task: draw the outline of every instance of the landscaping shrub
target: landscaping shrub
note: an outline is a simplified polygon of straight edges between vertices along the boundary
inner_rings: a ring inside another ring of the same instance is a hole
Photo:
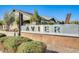
[[[24,53],[38,53],[45,52],[46,46],[44,43],[36,41],[32,41],[31,39],[23,37],[17,36],[13,37],[2,37],[1,36],[0,41],[3,46],[3,50],[4,52],[8,52],[13,53],[13,52]]]
[[[10,37],[6,39],[3,43],[4,47],[5,47],[5,51],[8,52],[15,52],[16,48],[16,39]]]
[[[46,48],[46,45],[41,42],[35,41],[31,41],[29,42],[25,42],[20,45],[17,49],[17,52],[20,53],[40,53],[45,52]]]
[[[5,48],[6,52],[16,52],[16,50],[17,46],[24,42],[31,41],[33,40],[26,38],[17,36],[15,37],[4,37],[0,39],[2,39],[1,43],[2,41]]]
[[[0,40],[0,50],[3,51],[4,51],[4,46],[3,44],[4,40],[8,37],[4,38],[6,37],[1,37]]]
[[[31,41],[33,40],[30,39],[25,37],[15,36],[17,37],[12,37],[17,40],[16,44],[17,46],[24,42]]]
[[[4,41],[5,40],[9,37],[4,36],[6,37],[1,37],[0,39],[0,43],[3,43]]]
[[[3,37],[5,37],[7,35],[0,33],[0,38]]]

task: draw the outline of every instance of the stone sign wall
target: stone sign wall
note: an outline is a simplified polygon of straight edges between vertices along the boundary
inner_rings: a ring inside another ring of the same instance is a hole
[[[45,43],[47,45],[47,49],[52,51],[63,52],[68,52],[66,53],[71,52],[79,52],[79,25],[73,24],[65,24],[63,25],[25,25],[21,27],[21,36],[26,37],[27,37],[36,41],[40,41]]]

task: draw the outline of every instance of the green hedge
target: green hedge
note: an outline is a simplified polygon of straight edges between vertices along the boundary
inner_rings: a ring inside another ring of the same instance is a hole
[[[17,52],[22,53],[40,53],[45,52],[46,48],[46,45],[41,42],[35,41],[31,41],[29,42],[25,42],[20,45],[17,49]]]

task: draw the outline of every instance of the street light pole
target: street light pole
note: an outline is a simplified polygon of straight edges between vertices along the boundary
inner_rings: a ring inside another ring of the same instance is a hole
[[[17,35],[21,36],[21,25],[23,24],[22,19],[23,21],[23,15],[20,11],[19,13],[19,34]]]

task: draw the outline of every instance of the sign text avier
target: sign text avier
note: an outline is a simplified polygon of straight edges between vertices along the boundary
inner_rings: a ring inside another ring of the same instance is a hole
[[[67,25],[69,24],[65,25],[26,25],[21,27],[22,32],[36,33],[47,34],[54,34],[52,33],[56,34],[60,34],[58,35],[62,34],[64,35],[65,34],[73,35],[71,34],[75,35],[79,35],[79,26],[74,24],[72,25]]]
[[[41,27],[39,26],[35,27],[37,26],[29,26],[31,27],[27,26],[26,29],[26,31],[31,31],[35,32],[33,31],[40,32],[41,32]],[[50,29],[52,29],[48,26],[44,26],[43,29],[44,32],[51,32]],[[56,26],[52,28],[54,28],[52,31],[52,33],[54,29],[54,32],[59,32],[60,34],[60,27]]]

